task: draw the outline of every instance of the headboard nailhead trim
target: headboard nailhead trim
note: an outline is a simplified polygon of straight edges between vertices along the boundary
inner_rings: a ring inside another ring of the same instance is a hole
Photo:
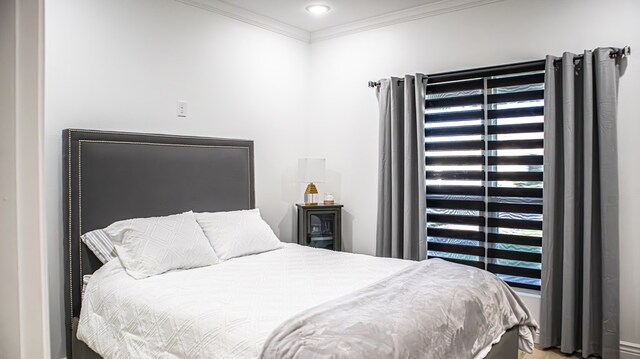
[[[72,246],[72,225],[71,221],[72,217],[72,167],[71,163],[72,147],[72,131],[68,131],[68,136],[68,180],[68,237],[69,259],[69,292],[70,290],[69,300],[70,318],[73,318],[73,275]]]

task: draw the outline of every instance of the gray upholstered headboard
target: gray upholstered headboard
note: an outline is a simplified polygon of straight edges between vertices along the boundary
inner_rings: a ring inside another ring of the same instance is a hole
[[[116,221],[131,218],[168,215],[188,211],[218,211],[248,209],[255,207],[253,141],[244,140],[129,133],[68,129],[63,132],[64,214],[65,309],[67,346],[67,354],[71,355],[73,317],[79,317],[81,305],[82,276],[98,269],[102,264],[80,240],[80,235],[92,230],[105,227]]]

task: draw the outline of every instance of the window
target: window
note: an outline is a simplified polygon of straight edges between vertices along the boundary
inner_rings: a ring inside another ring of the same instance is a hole
[[[426,87],[425,149],[427,196],[427,249],[429,258],[437,257],[485,269],[497,275],[512,286],[539,290],[541,274],[543,147],[544,61],[430,77]]]

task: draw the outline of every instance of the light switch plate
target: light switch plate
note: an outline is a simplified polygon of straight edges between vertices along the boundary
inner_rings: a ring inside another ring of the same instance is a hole
[[[185,101],[178,101],[177,104],[177,116],[180,117],[187,117],[187,102]]]

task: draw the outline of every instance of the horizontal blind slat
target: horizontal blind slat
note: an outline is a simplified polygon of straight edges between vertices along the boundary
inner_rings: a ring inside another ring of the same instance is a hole
[[[466,111],[445,112],[437,113],[431,113],[425,115],[425,119],[426,123],[450,122],[451,121],[474,120],[479,120],[483,119],[484,115],[484,110],[468,110]]]
[[[464,230],[459,230],[440,228],[427,228],[427,235],[433,237],[439,237],[459,239],[464,239],[469,240],[480,241],[485,242],[484,233],[485,232]]]
[[[433,84],[427,83],[426,88],[426,94],[437,94],[441,93],[454,92],[474,90],[479,90],[483,89],[483,79],[473,79],[475,80],[460,81],[447,83]]]
[[[440,151],[463,150],[484,150],[484,141],[480,140],[478,141],[465,141],[433,142],[427,142],[425,146],[427,151]]]
[[[459,209],[472,210],[483,211],[485,205],[484,201],[466,200],[441,200],[427,199],[427,208],[454,209]]]
[[[468,135],[484,135],[484,127],[481,123],[480,125],[458,126],[453,126],[434,128],[425,128],[425,136],[445,136]]]
[[[450,253],[472,255],[477,256],[484,257],[484,247],[477,246],[461,245],[445,243],[430,241],[432,242],[428,242],[428,249],[434,251],[445,252]]]
[[[487,254],[488,252],[488,257],[496,259],[498,258],[502,259],[515,260],[519,260],[531,262],[540,263],[541,261],[541,254],[537,253],[517,251],[505,250],[497,249],[493,248],[489,248]]]
[[[523,213],[538,214],[542,214],[542,205],[532,204],[521,204],[505,203],[501,203],[490,202],[488,205],[488,212],[506,212]]]
[[[484,225],[484,217],[476,216],[463,216],[436,214],[427,214],[427,222],[451,224],[472,225],[480,226]]]
[[[429,181],[431,179],[454,180],[484,180],[484,172],[478,171],[426,171],[426,177]]]
[[[523,85],[539,84],[544,83],[544,73],[540,73],[536,74],[532,74],[519,76],[514,76],[492,79],[487,79],[487,88],[495,88],[512,86]]]
[[[425,163],[427,166],[432,165],[447,165],[451,166],[458,165],[483,165],[485,161],[484,156],[425,156]]]
[[[456,186],[434,185],[428,185],[426,189],[426,194],[460,195],[477,195],[479,196],[484,195],[484,187],[480,186]]]
[[[483,104],[484,96],[482,95],[466,95],[468,96],[449,97],[443,98],[439,98],[427,99],[425,102],[425,106],[427,109],[432,108],[436,108],[453,107],[462,106],[481,105]]]
[[[542,243],[542,238],[538,237],[518,235],[507,234],[497,233],[489,233],[487,240],[491,243],[499,243],[510,244],[523,245],[536,246],[540,247]]]
[[[544,124],[540,122],[540,123],[513,124],[509,125],[492,125],[488,126],[488,134],[505,134],[528,133],[538,133],[544,131]]]
[[[497,227],[517,229],[521,229],[542,230],[542,221],[521,220],[498,218],[488,218],[488,227]]]
[[[543,194],[543,188],[533,188],[511,187],[488,187],[488,195],[495,197],[523,197],[542,198]]]
[[[491,181],[511,181],[515,182],[520,181],[543,181],[543,172],[488,172],[488,179]]]
[[[542,116],[544,112],[543,107],[539,106],[540,107],[526,107],[520,108],[506,109],[488,110],[488,117],[491,119],[510,118],[517,117],[521,117]]]
[[[488,161],[489,165],[543,165],[543,156],[539,155],[524,155],[522,156],[489,156]]]
[[[493,264],[491,263],[487,265],[487,270],[493,273],[502,274],[512,275],[533,278],[540,278],[541,274],[541,270],[532,269],[528,268],[516,267],[501,265]]]
[[[494,103],[519,102],[525,101],[542,100],[544,97],[544,90],[535,90],[533,91],[512,92],[510,93],[496,94],[488,95],[487,102],[491,104]]]
[[[533,139],[531,140],[515,140],[493,141],[488,141],[488,150],[511,149],[543,149],[543,139]]]

